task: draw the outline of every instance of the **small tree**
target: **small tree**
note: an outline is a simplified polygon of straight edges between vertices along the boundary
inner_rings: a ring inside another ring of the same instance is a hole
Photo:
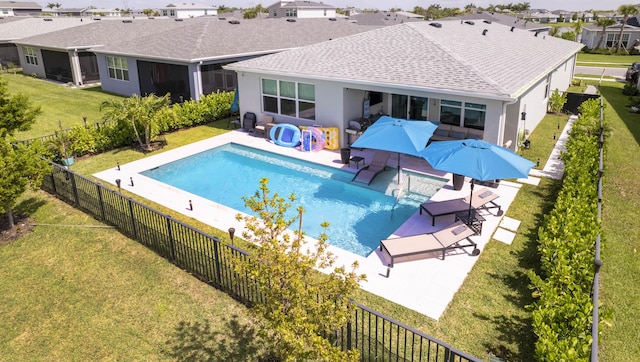
[[[41,112],[40,107],[33,106],[26,95],[22,94],[9,95],[8,91],[6,87],[6,82],[0,80],[0,138],[6,138],[12,136],[18,131],[25,131],[31,128],[37,117]]]
[[[37,142],[27,147],[23,144],[19,144],[15,147],[5,138],[0,141],[0,168],[2,171],[0,174],[0,206],[4,208],[8,221],[9,228],[14,227],[14,221],[13,208],[18,198],[25,192],[28,187],[37,188],[40,186],[43,176],[49,170],[48,162],[39,156],[44,152]]]
[[[618,9],[618,13],[622,14],[623,18],[621,22],[622,25],[619,33],[618,42],[616,49],[616,54],[619,53],[620,49],[622,46],[624,29],[630,15],[636,14],[638,10],[634,5],[621,5]]]
[[[101,110],[106,109],[104,117],[111,120],[123,120],[129,122],[132,127],[138,142],[142,150],[147,151],[152,150],[151,141],[153,137],[157,136],[159,132],[158,125],[154,116],[162,109],[169,105],[169,94],[159,97],[153,94],[146,97],[141,97],[134,93],[133,95],[123,100],[114,100],[106,101],[101,104]]]
[[[265,321],[260,327],[260,334],[268,345],[270,351],[283,361],[319,360],[324,361],[357,361],[360,354],[356,351],[342,351],[321,335],[329,335],[345,325],[354,307],[349,298],[358,289],[360,281],[365,280],[366,276],[356,274],[357,261],[347,270],[344,266],[334,267],[335,257],[327,251],[326,234],[320,236],[314,248],[307,244],[302,229],[303,206],[297,208],[298,215],[291,217],[287,214],[296,196],[292,194],[287,200],[276,193],[271,197],[267,178],[260,180],[259,190],[251,197],[243,197],[245,204],[256,216],[237,216],[238,220],[245,222],[246,228],[242,234],[245,239],[259,245],[251,258],[237,264],[237,271],[243,275],[248,275],[259,285],[263,296],[253,308],[254,313]],[[298,230],[292,233],[287,229],[298,220]],[[315,269],[332,270],[328,275],[321,274]],[[328,227],[328,223],[323,223],[323,227]]]
[[[567,100],[567,98],[566,94],[562,93],[561,94],[557,88],[556,88],[549,98],[549,102],[548,107],[550,112],[555,113],[557,114],[562,112],[562,110]]]

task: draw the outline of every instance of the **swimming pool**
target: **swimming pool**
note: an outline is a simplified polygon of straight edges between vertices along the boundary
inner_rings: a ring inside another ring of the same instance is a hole
[[[253,195],[258,189],[260,178],[268,178],[270,191],[287,198],[293,192],[298,199],[290,210],[293,214],[298,204],[304,205],[306,211],[303,217],[303,229],[310,237],[317,238],[324,230],[320,225],[324,221],[331,223],[327,231],[328,243],[362,256],[367,256],[379,245],[379,241],[386,238],[405,222],[417,210],[420,203],[424,202],[444,185],[447,180],[419,174],[411,174],[411,192],[405,192],[396,204],[395,196],[350,182],[354,173],[236,144],[226,144],[140,173],[145,176],[243,212],[250,213],[241,197]],[[391,183],[396,171],[389,170],[379,176],[388,178]]]

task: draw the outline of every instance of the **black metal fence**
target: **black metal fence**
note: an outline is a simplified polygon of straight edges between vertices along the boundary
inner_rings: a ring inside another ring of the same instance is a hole
[[[562,111],[565,113],[569,113],[577,116],[579,106],[585,101],[592,99],[599,98],[601,95],[591,94],[580,93],[568,92],[563,93],[567,96],[567,100],[563,107]]]
[[[127,236],[137,241],[203,281],[227,293],[235,299],[248,306],[262,298],[258,286],[247,276],[237,274],[233,266],[235,260],[250,258],[250,254],[230,244],[224,244],[217,238],[194,228],[65,168],[54,163],[52,173],[45,177],[41,188],[75,207],[114,227]],[[343,349],[359,349],[362,361],[436,361],[458,362],[479,360],[454,348],[449,345],[357,303],[357,307],[349,322],[330,339]]]
[[[599,232],[595,239],[594,277],[592,291],[593,310],[592,313],[592,340],[590,361],[594,362],[598,361],[598,354],[599,344],[598,340],[599,332],[599,273],[600,269],[603,264],[600,257],[601,251],[601,235]],[[598,195],[597,210],[597,218],[599,223],[601,223],[602,213],[603,179],[604,170],[603,166],[604,162],[604,116],[603,112],[604,106],[603,99],[601,96],[600,101],[600,123],[599,146],[599,175],[597,191]]]

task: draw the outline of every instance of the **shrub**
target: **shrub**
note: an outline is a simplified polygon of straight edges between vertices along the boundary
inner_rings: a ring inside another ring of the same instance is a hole
[[[561,113],[564,106],[567,100],[567,98],[566,94],[562,93],[561,94],[557,88],[556,88],[549,98],[549,104],[548,102],[549,111],[557,114]]]
[[[623,94],[626,95],[631,96],[635,96],[639,94],[639,91],[636,84],[633,82],[627,82],[624,87],[622,91]]]

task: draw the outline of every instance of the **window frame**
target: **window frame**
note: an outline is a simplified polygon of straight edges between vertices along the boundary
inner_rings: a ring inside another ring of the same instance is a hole
[[[456,126],[474,129],[483,130],[485,129],[487,105],[486,104],[462,101],[459,101],[440,99],[440,122],[444,124],[448,124]],[[442,117],[443,113],[443,106],[455,110],[460,110],[458,115],[455,111],[450,114],[458,119],[456,123],[443,121]],[[481,119],[481,125],[473,125],[467,122],[467,114],[471,114],[471,112],[478,112],[483,115],[474,119]]]
[[[35,48],[31,47],[24,47],[23,49],[25,58],[25,62],[30,65],[38,65],[38,60],[37,51]]]
[[[270,113],[303,119],[312,120],[316,120],[316,115],[315,84],[294,81],[265,78],[261,78],[261,95],[262,111],[266,113]],[[311,114],[305,115],[308,111]],[[301,92],[301,85],[303,89]]]
[[[126,58],[109,56],[106,56],[107,73],[109,78],[114,80],[125,81],[129,82],[128,64]]]

